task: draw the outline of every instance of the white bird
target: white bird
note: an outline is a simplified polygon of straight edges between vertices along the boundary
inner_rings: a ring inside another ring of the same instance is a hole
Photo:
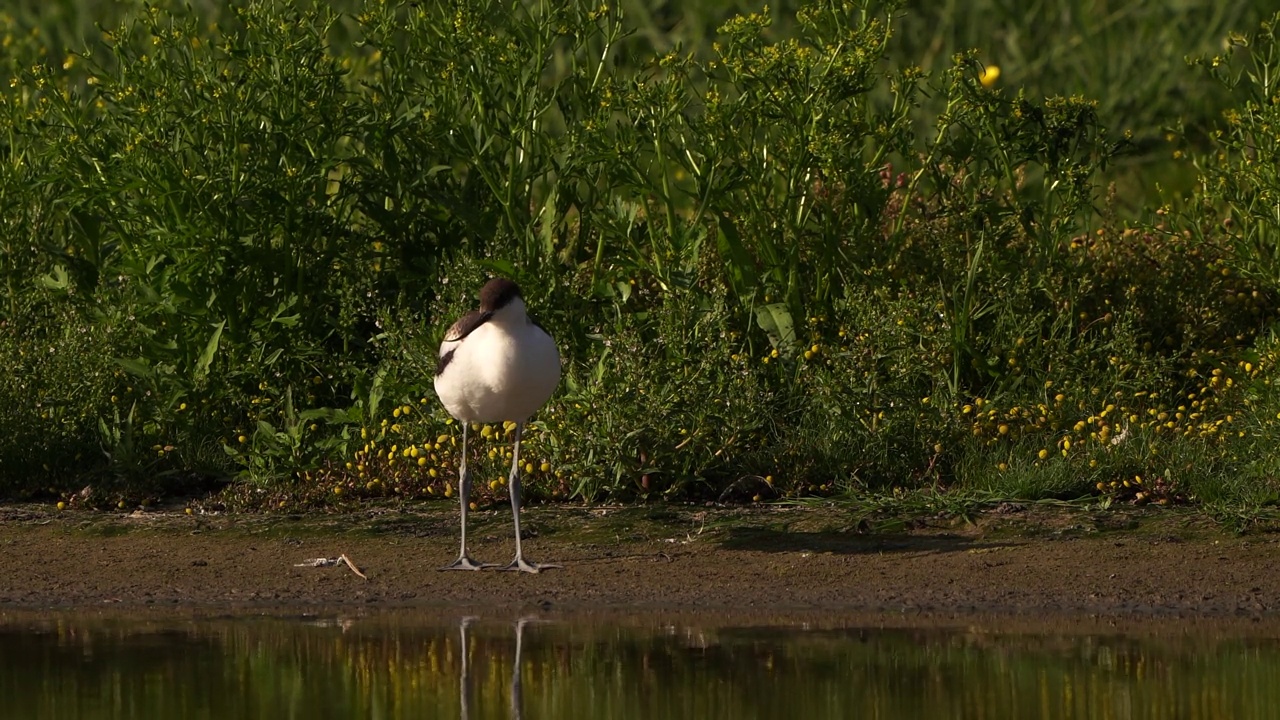
[[[558,565],[530,563],[524,559],[521,547],[520,514],[520,444],[523,428],[529,417],[546,403],[559,383],[561,371],[559,354],[553,338],[529,317],[518,286],[507,278],[490,279],[481,289],[479,310],[469,312],[451,326],[442,341],[434,382],[435,389],[446,410],[463,425],[463,437],[460,467],[461,547],[458,559],[441,570],[478,570],[496,565],[475,562],[467,553],[466,528],[471,478],[467,468],[468,427],[472,423],[512,422],[516,423],[509,489],[515,528],[515,558],[505,569],[535,573]]]

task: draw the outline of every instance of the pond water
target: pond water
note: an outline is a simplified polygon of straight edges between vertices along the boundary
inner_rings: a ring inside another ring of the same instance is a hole
[[[906,627],[821,616],[735,619],[682,615],[578,616],[525,616],[496,613],[467,617],[419,610],[358,615],[106,616],[89,613],[22,615],[0,613],[0,718],[307,718],[735,718],[1174,718],[1260,718],[1280,715],[1280,641],[1243,631],[1180,630],[1173,618],[1157,632],[1120,633],[1105,629],[1016,630],[991,621],[980,626]]]

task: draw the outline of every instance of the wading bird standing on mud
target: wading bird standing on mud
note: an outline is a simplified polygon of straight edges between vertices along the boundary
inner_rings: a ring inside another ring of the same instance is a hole
[[[466,463],[469,424],[514,421],[515,429],[509,487],[515,533],[515,559],[503,569],[535,573],[558,565],[530,563],[522,556],[520,522],[520,444],[524,423],[549,399],[558,384],[561,372],[559,354],[553,338],[529,317],[519,287],[509,279],[497,278],[489,280],[481,289],[479,310],[468,312],[448,329],[440,348],[434,384],[436,392],[447,411],[462,424],[463,434],[460,468],[461,547],[458,559],[441,570],[478,570],[496,565],[475,562],[467,553],[466,528],[471,479]]]

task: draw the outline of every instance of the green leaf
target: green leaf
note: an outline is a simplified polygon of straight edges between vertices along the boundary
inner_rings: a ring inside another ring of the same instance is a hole
[[[301,423],[319,419],[327,421],[337,415],[332,408],[314,408],[302,411],[298,414],[298,418]]]
[[[555,227],[557,216],[556,210],[557,200],[557,186],[553,184],[549,191],[545,201],[542,205],[539,214],[538,238],[540,242],[540,250],[544,258],[555,257]]]
[[[360,375],[355,379],[352,397],[356,402],[356,407],[363,407],[363,412],[366,417],[371,419],[377,417],[377,410],[383,396],[382,384],[388,369],[383,367],[377,370],[371,378],[366,375]],[[353,412],[356,408],[351,408],[347,412]]]
[[[786,355],[792,352],[796,345],[796,337],[792,316],[785,303],[779,303],[766,304],[755,308],[758,325],[768,334],[773,345]]]
[[[50,289],[61,291],[66,291],[69,286],[69,277],[65,268],[61,265],[55,265],[49,275],[44,275],[39,278],[41,284]]]
[[[717,243],[720,254],[726,262],[730,282],[735,293],[745,297],[758,285],[758,278],[754,264],[744,245],[736,227],[730,222],[718,223],[717,236]]]
[[[481,259],[477,264],[481,267],[485,268],[491,271],[496,275],[508,278],[517,278],[517,273],[515,264],[509,260],[501,259]]]
[[[149,378],[154,375],[148,361],[143,358],[134,359],[126,358],[116,358],[115,362],[119,364],[125,371],[136,376],[144,378]]]
[[[272,424],[264,420],[257,420],[257,426],[256,435],[271,439],[275,439],[278,433]]]
[[[284,314],[296,304],[297,300],[297,295],[291,295],[276,308],[269,322],[281,325],[285,327],[293,327],[299,324],[301,316],[299,312],[288,316]]]
[[[195,378],[199,379],[205,376],[217,351],[221,335],[225,327],[226,321],[222,320],[214,326],[214,330],[203,352],[197,362],[194,374]]]

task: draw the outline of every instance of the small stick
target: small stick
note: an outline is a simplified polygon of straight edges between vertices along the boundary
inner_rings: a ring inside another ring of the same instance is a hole
[[[339,556],[339,560],[346,564],[353,573],[365,580],[368,581],[368,577],[344,554]]]

